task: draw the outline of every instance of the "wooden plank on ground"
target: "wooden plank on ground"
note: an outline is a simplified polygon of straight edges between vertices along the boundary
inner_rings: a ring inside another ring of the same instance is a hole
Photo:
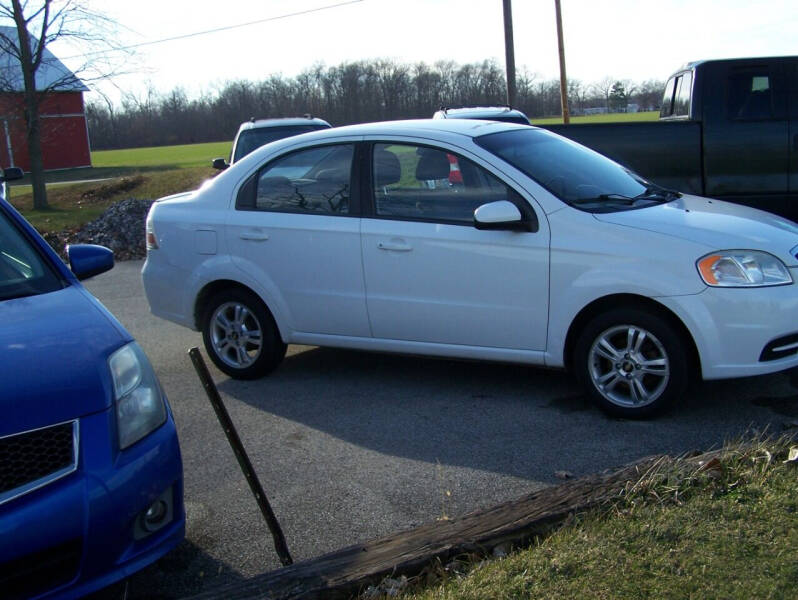
[[[619,495],[630,482],[637,482],[648,472],[674,460],[666,456],[657,456],[643,459],[620,469],[592,475],[540,490],[518,499],[447,521],[429,523],[410,530],[352,546],[242,581],[212,589],[195,596],[192,600],[291,600],[351,598],[370,585],[376,585],[386,577],[416,576],[436,560],[445,564],[455,557],[470,553],[488,554],[498,545],[522,545],[549,532],[571,515],[600,505]],[[694,464],[699,461],[694,457],[690,462]]]

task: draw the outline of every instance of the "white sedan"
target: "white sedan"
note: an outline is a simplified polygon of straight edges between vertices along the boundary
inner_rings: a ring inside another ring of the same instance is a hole
[[[423,120],[369,124],[324,130],[267,144],[194,191],[155,202],[147,220],[148,256],[142,274],[152,313],[202,332],[208,354],[221,371],[239,379],[267,375],[281,362],[288,343],[523,363],[572,370],[601,409],[618,416],[645,417],[663,409],[681,396],[693,374],[713,379],[770,373],[798,366],[798,225],[758,210],[662,189],[593,151],[544,130],[519,125],[463,120]]]

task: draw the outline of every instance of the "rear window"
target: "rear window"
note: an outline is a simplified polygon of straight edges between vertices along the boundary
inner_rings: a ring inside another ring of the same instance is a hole
[[[37,249],[23,233],[16,226],[2,209],[0,209],[0,301],[52,292],[63,287],[61,280]]]
[[[767,68],[732,72],[728,80],[727,107],[727,114],[731,120],[754,120],[771,119],[775,118],[771,80]]]
[[[288,137],[321,129],[326,129],[325,125],[309,124],[303,125],[284,126],[249,129],[241,131],[236,142],[235,151],[233,158],[234,163],[256,149],[268,143]]]

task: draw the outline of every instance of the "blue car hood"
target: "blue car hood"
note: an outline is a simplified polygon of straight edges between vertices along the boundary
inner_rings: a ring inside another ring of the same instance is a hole
[[[112,383],[107,361],[110,354],[131,339],[120,325],[80,285],[70,285],[61,290],[45,294],[3,301],[0,305],[0,421],[0,436],[57,423],[106,409],[112,404]]]

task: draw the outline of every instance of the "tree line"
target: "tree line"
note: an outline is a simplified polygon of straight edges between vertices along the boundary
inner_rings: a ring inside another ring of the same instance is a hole
[[[126,94],[118,107],[109,101],[91,101],[86,109],[93,150],[198,143],[232,139],[240,123],[252,117],[261,118],[311,114],[325,119],[335,126],[355,123],[408,118],[428,118],[441,106],[501,104],[506,101],[505,71],[493,60],[480,63],[459,64],[452,61],[439,61],[431,65],[422,62],[411,64],[382,59],[342,63],[336,66],[316,65],[293,77],[274,75],[260,81],[230,81],[214,92],[191,98],[179,86],[164,94],[151,89],[140,95]],[[658,108],[664,83],[654,80],[638,83],[606,77],[600,81],[588,84],[577,80],[568,81],[570,114],[581,114],[591,107],[623,112],[629,104],[637,104],[641,110]],[[559,79],[546,80],[523,69],[516,76],[516,107],[531,117],[559,116],[561,112]]]

